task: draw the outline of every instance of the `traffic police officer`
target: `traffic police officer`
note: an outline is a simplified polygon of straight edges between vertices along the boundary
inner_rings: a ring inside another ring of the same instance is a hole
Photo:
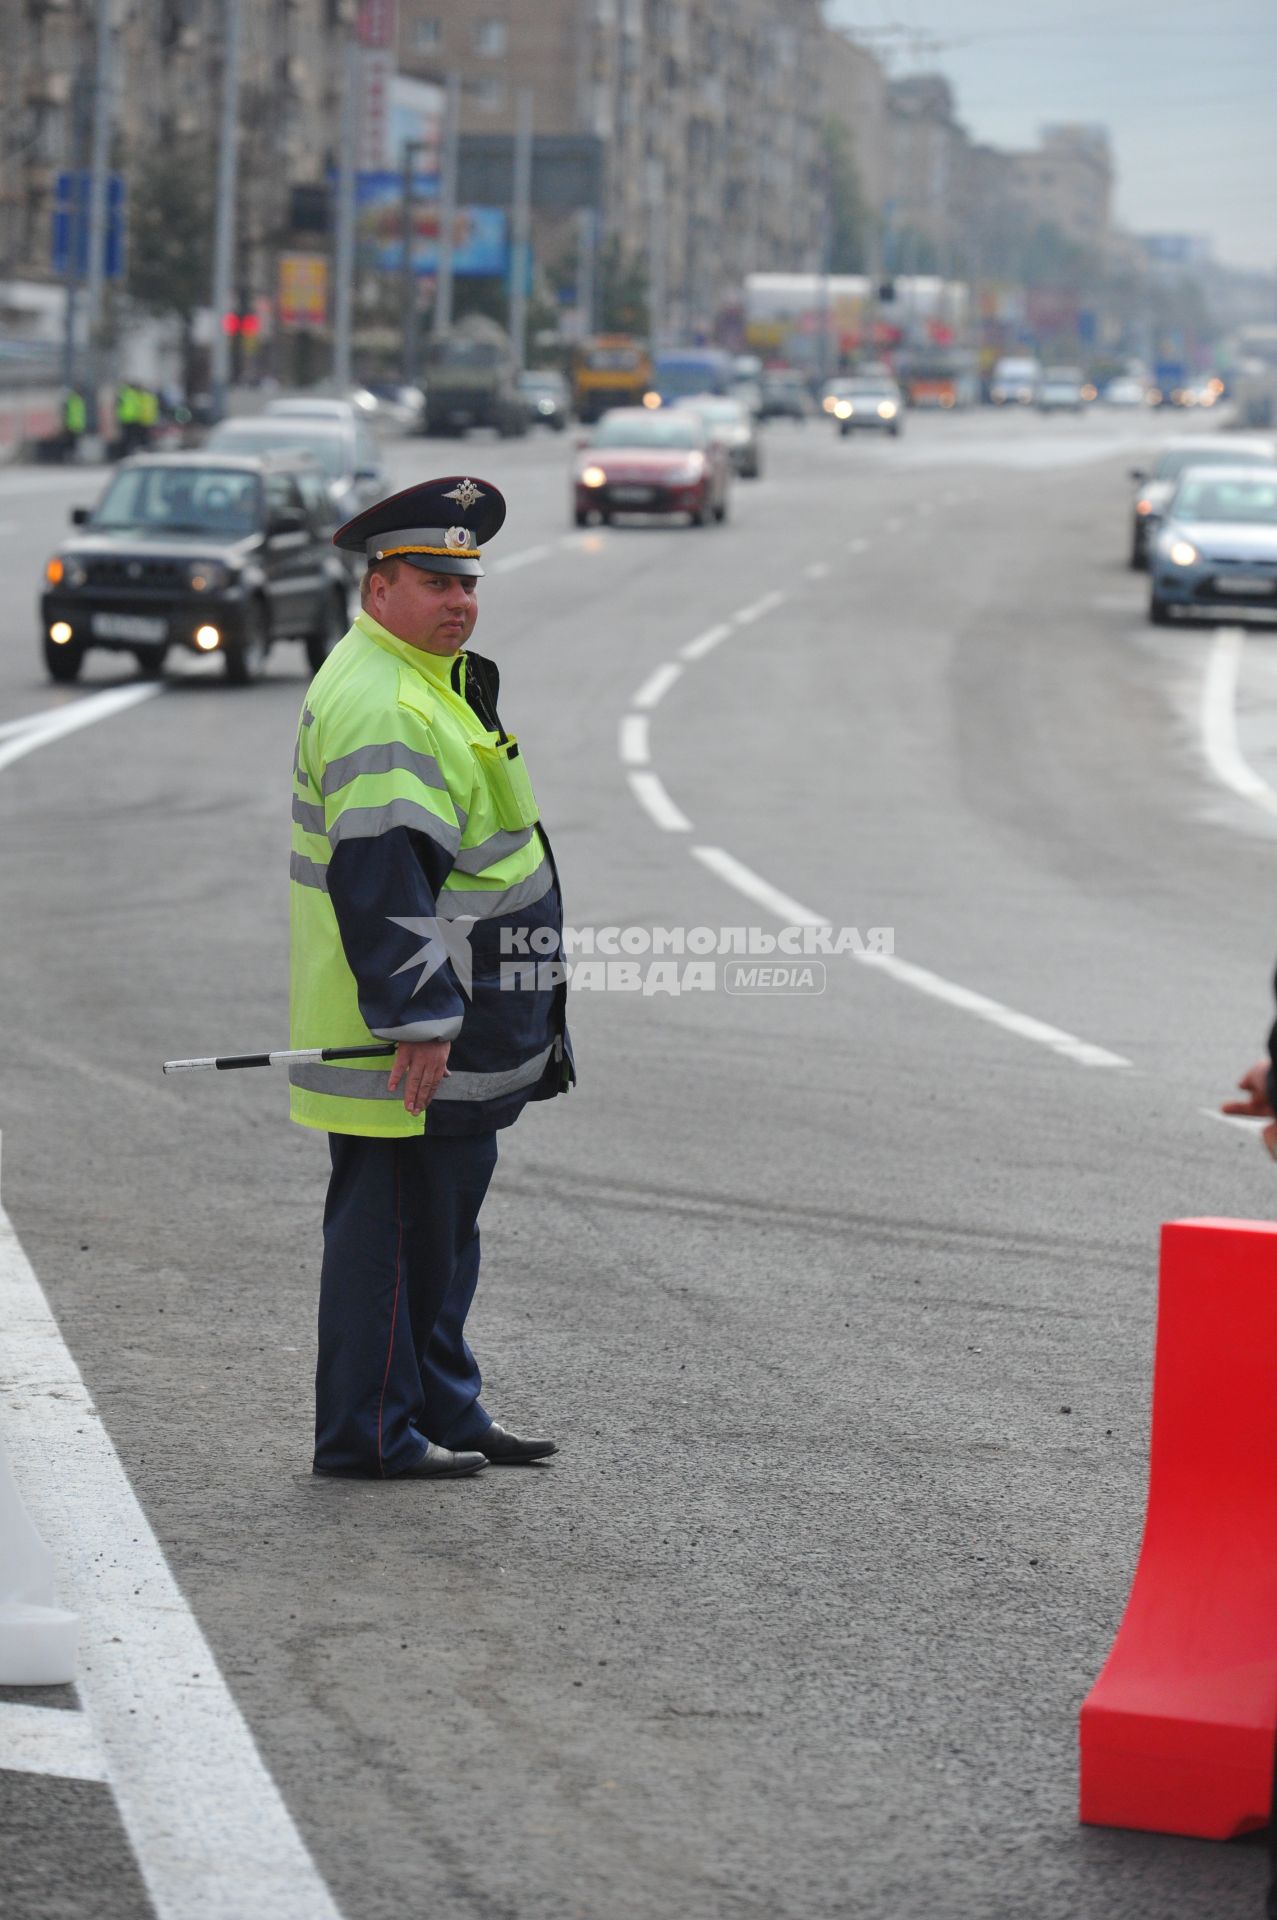
[[[292,1045],[298,1049],[396,1042],[392,1070],[363,1061],[294,1064],[290,1072],[292,1118],[329,1134],[332,1170],[324,1219],[314,1470],[388,1478],[470,1473],[490,1463],[517,1464],[555,1452],[554,1442],[511,1435],[480,1405],[480,1372],[463,1330],[479,1273],[478,1214],[497,1159],[497,1136],[529,1103],[565,1092],[575,1077],[566,1029],[559,880],[517,739],[500,724],[496,666],[463,646],[474,623],[482,550],[504,523],[506,502],[490,483],[459,475],[412,487],[370,508],[337,531],[334,544],[365,557],[361,614],[312,681],[301,716],[294,763],[290,876]]]

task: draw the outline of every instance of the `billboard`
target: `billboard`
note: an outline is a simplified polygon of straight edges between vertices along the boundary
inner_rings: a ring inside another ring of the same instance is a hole
[[[402,205],[403,179],[399,171],[361,171],[356,182],[357,247],[362,265],[388,272],[403,271]],[[453,239],[453,273],[459,277],[505,277],[510,266],[506,211],[498,207],[469,206],[457,208]],[[420,174],[415,181],[412,211],[412,266],[418,276],[436,275],[438,266],[439,203],[437,176]]]
[[[291,331],[324,328],[327,318],[328,292],[328,261],[325,255],[291,252],[280,255],[277,314],[280,330]]]

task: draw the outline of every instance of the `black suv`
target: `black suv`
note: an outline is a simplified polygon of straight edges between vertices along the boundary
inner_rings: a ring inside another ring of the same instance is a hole
[[[227,681],[242,686],[260,675],[269,647],[278,639],[302,639],[311,667],[318,667],[347,627],[348,574],[331,541],[333,522],[324,474],[315,462],[294,452],[256,456],[208,453],[139,456],[121,465],[94,509],[74,508],[71,521],[81,529],[48,561],[41,607],[44,659],[52,679],[64,683],[77,678],[89,647],[131,652],[145,672],[158,673],[171,645],[223,656]]]

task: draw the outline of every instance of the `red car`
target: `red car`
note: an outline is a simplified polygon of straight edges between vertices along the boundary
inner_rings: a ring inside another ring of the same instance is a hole
[[[711,438],[699,416],[684,410],[638,408],[620,408],[607,412],[578,446],[574,477],[574,516],[579,527],[597,520],[607,525],[617,513],[687,513],[696,526],[727,518],[732,465],[726,449]]]

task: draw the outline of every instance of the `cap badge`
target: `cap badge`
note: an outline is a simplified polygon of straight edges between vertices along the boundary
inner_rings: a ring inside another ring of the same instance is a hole
[[[468,510],[485,497],[483,493],[470,478],[466,478],[454,489],[442,497],[457,502],[464,510]]]
[[[472,537],[470,530],[462,527],[451,527],[445,530],[444,538],[446,547],[453,552],[470,548]]]

